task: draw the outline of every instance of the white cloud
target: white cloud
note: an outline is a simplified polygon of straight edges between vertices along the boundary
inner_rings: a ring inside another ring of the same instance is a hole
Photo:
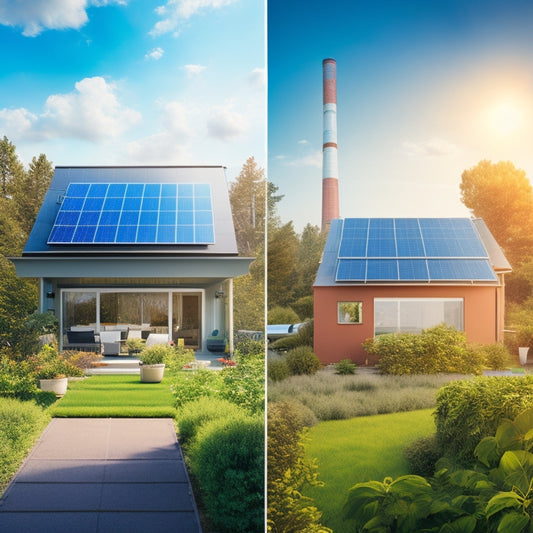
[[[308,142],[306,139],[302,139],[298,141],[297,144],[305,145],[309,144],[309,140]]]
[[[39,35],[42,31],[49,30],[78,29],[84,25],[88,20],[87,12],[88,2],[87,0],[10,0],[1,0],[0,5],[0,24],[8,26],[23,28],[23,35],[33,37]],[[125,0],[93,0],[88,3],[95,6],[103,6],[114,3],[125,4]]]
[[[150,60],[148,59],[158,60],[163,56],[164,52],[164,51],[160,46],[149,51],[144,57],[145,59]]]
[[[204,71],[208,67],[201,65],[188,64],[183,67],[185,69],[188,78],[191,78],[199,74]]]
[[[249,79],[252,85],[259,88],[264,88],[266,85],[266,70],[263,68],[256,68],[252,70],[249,76]]]
[[[418,142],[408,141],[402,142],[402,150],[410,157],[439,157],[453,155],[458,152],[458,147],[446,140],[438,138],[433,138],[428,140]]]
[[[4,109],[0,110],[0,126],[9,130],[12,137],[35,139],[70,138],[98,141],[108,138],[116,137],[131,126],[139,121],[141,117],[140,113],[121,104],[116,94],[117,88],[114,83],[109,83],[102,77],[84,78],[75,84],[75,90],[66,94],[57,94],[49,96],[45,102],[43,114],[36,115],[23,108],[14,110]]]
[[[228,107],[216,106],[212,108],[207,120],[208,135],[217,139],[227,141],[234,137],[238,136],[246,131],[247,125],[245,118],[242,114],[233,111]]]
[[[322,151],[319,150],[315,152],[293,160],[288,163],[289,166],[298,167],[313,167],[322,168]]]
[[[168,0],[167,4],[163,6],[159,6],[154,12],[164,19],[156,23],[154,27],[150,32],[151,35],[155,36],[174,31],[179,34],[179,26],[195,14],[209,10],[220,9],[239,0]]]

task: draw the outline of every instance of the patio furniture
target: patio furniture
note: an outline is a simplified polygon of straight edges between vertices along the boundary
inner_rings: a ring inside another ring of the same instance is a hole
[[[214,330],[211,335],[207,337],[207,349],[211,352],[224,352],[226,347],[226,340],[224,332],[219,332],[219,330]]]
[[[103,356],[118,356],[120,353],[121,330],[115,330],[113,331],[100,331],[100,340],[103,346]]]
[[[169,344],[169,341],[168,334],[165,334],[151,333],[148,337],[146,341],[146,347],[149,347],[158,344]]]
[[[100,353],[101,349],[101,342],[97,341],[93,329],[85,329],[81,330],[67,330],[67,337],[68,343],[63,345],[63,350],[71,350],[93,352]]]

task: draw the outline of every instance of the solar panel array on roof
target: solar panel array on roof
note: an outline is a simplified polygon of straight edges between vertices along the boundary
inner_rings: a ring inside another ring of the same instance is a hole
[[[210,185],[205,183],[161,183],[70,183],[48,239],[48,244],[214,244],[214,228]]]
[[[490,264],[487,253],[478,233],[469,219],[438,218],[430,219],[366,219],[345,219],[338,254],[336,281],[372,282],[377,281],[415,281],[420,282],[443,281],[498,281]]]

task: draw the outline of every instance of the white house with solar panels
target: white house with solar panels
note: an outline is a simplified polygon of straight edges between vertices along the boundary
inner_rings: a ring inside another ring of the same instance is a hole
[[[224,166],[199,167],[56,167],[54,176],[21,257],[13,259],[18,276],[40,279],[40,312],[52,310],[60,321],[60,348],[102,349],[105,355],[124,355],[126,341],[131,338],[147,339],[150,335],[194,349],[200,354],[233,346],[233,318],[232,277],[246,274],[253,259],[238,256]]]
[[[323,256],[314,285],[314,350],[323,364],[334,363],[347,357],[360,364],[373,364],[361,345],[366,339],[382,334],[398,332],[420,332],[424,329],[444,323],[464,331],[470,342],[488,344],[503,341],[504,317],[504,275],[511,271],[511,266],[482,219],[456,218],[347,218],[332,220]]]

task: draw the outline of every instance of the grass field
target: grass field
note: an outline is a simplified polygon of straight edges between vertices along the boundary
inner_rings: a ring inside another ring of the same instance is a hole
[[[313,498],[316,506],[323,514],[321,523],[333,529],[334,533],[342,533],[354,531],[348,522],[342,521],[342,508],[349,489],[357,482],[376,480],[382,481],[385,477],[390,476],[394,478],[408,473],[407,464],[401,452],[405,446],[418,438],[436,432],[432,414],[433,408],[415,411],[356,418],[348,420],[330,421],[322,422],[310,429],[309,438],[304,442],[308,458],[317,458],[319,479],[324,482],[326,486],[306,488],[304,494]]]
[[[175,399],[170,390],[170,381],[165,379],[160,383],[141,383],[138,375],[102,375],[100,376],[92,376],[83,380],[70,382],[68,391],[64,397],[49,408],[49,412],[52,417],[168,417],[173,418],[175,414]]]

